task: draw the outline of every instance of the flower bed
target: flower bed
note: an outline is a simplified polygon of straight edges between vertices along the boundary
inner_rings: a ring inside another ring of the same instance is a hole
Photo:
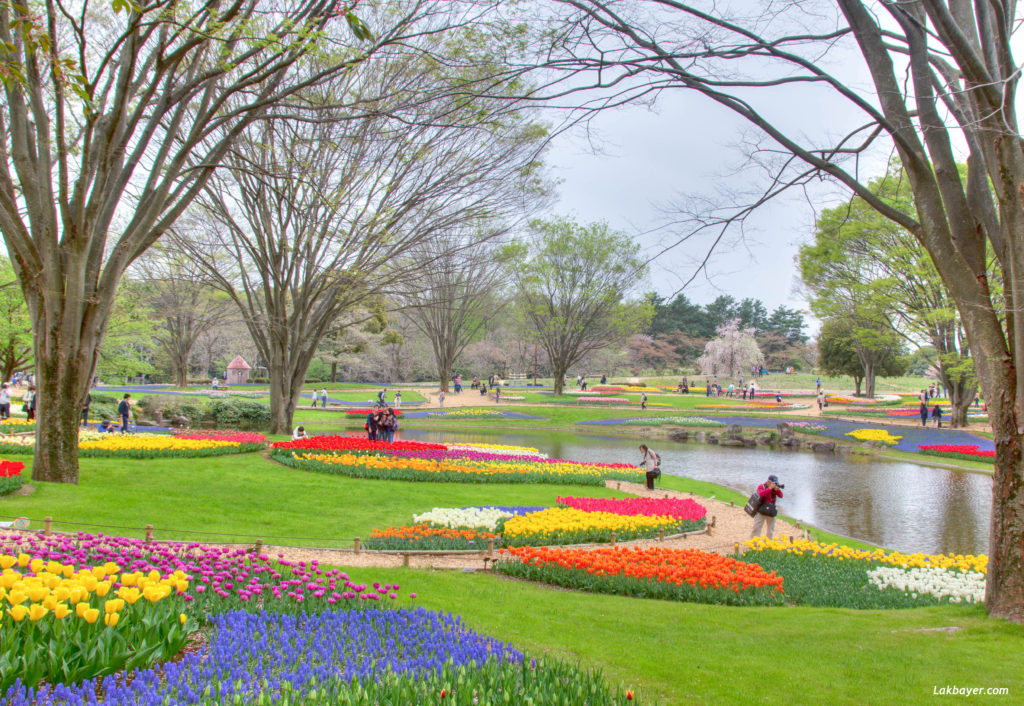
[[[630,404],[630,400],[623,397],[582,397],[577,400],[577,404],[587,403],[588,404]]]
[[[21,488],[23,481],[21,474],[24,468],[24,463],[16,461],[0,460],[0,495],[4,495],[9,494]]]
[[[431,410],[426,412],[426,417],[447,418],[497,418],[503,416],[502,412],[494,409],[480,408],[456,408],[458,409]]]
[[[979,445],[953,445],[939,444],[937,445],[921,445],[918,447],[922,454],[981,462],[987,461],[994,462],[995,456],[995,450],[979,450]]]
[[[899,435],[892,435],[887,430],[863,428],[848,432],[845,435],[861,441],[872,441],[885,443],[891,445],[895,445],[903,437]]]
[[[177,653],[196,624],[183,613],[188,580],[181,571],[169,575],[123,572],[114,563],[84,570],[55,561],[45,561],[23,553],[16,557],[1,553],[0,600],[0,666],[0,694],[17,681],[32,688],[41,681],[71,683],[117,671],[122,668],[144,666]]]
[[[509,575],[579,590],[639,597],[734,605],[777,605],[783,602],[783,577],[766,571],[756,564],[693,549],[636,548],[562,549],[524,547],[501,550],[506,559],[495,563],[495,569]]]
[[[634,426],[662,426],[666,425],[679,426],[721,427],[726,425],[722,422],[702,417],[678,416],[671,417],[651,417],[631,418],[615,422],[616,424]]]
[[[630,464],[609,464],[581,463],[556,459],[514,459],[502,462],[493,460],[443,459],[433,460],[389,454],[381,455],[295,453],[278,457],[281,462],[302,469],[361,478],[372,478],[436,482],[505,483],[543,483],[589,485],[603,485],[606,478],[641,483],[645,476],[640,469]]]
[[[364,417],[380,410],[378,409],[350,409],[345,411],[346,416],[360,416]],[[395,416],[403,416],[403,411],[399,409],[393,409]]]
[[[250,447],[249,450],[257,450],[265,444],[267,437],[263,434],[251,432],[242,432],[230,430],[190,430],[175,432],[173,436],[178,439],[199,440],[213,440],[233,442]]]
[[[208,649],[186,654],[174,665],[133,671],[128,684],[115,676],[70,687],[48,686],[33,691],[11,690],[4,701],[12,706],[44,703],[62,706],[96,703],[96,693],[103,693],[103,706],[156,706],[160,704],[308,704],[421,704],[450,701],[459,704],[505,702],[502,697],[514,693],[516,703],[565,703],[607,706],[627,700],[623,692],[610,690],[600,675],[553,660],[530,660],[512,646],[468,629],[458,617],[419,609],[317,612],[303,615],[233,612],[213,617]]]
[[[496,531],[500,521],[515,516],[546,509],[546,507],[527,507],[523,506],[508,507],[481,506],[483,507],[449,508],[434,508],[428,512],[413,516],[413,523],[425,523],[435,527],[440,527],[458,529],[480,529],[492,532]]]
[[[508,445],[481,443],[473,444],[447,444],[448,450],[461,450],[491,452],[497,451],[507,455],[519,455],[545,457],[537,448],[512,445]]]
[[[602,512],[630,516],[667,517],[703,525],[707,512],[706,508],[693,500],[686,498],[648,498],[638,497],[617,499],[613,497],[609,499],[580,497],[558,497],[557,501],[560,505],[590,512]]]
[[[884,395],[873,398],[863,398],[838,395],[830,395],[825,397],[829,404],[838,404],[868,406],[883,406],[899,404],[902,400],[900,396],[896,395]]]
[[[428,550],[456,550],[483,549],[487,547],[487,540],[497,538],[497,534],[470,529],[456,529],[445,527],[435,527],[425,523],[409,526],[393,527],[382,530],[375,528],[365,543],[366,550],[401,550],[405,549]]]
[[[737,404],[703,404],[695,405],[695,409],[723,409],[733,411],[767,411],[790,410],[807,409],[808,405],[784,402],[780,403],[776,402],[753,402],[755,403]]]
[[[489,395],[490,398],[498,401],[502,400],[507,401],[523,401],[526,399],[525,396],[513,395],[503,395],[499,396],[495,395]]]
[[[812,434],[819,434],[828,430],[827,426],[811,422],[805,422],[790,422],[789,425],[796,431]]]
[[[557,507],[504,520],[499,526],[502,542],[506,547],[610,542],[613,534],[621,541],[658,536],[659,533],[674,534],[698,529],[704,523],[664,516],[626,515],[613,512],[592,511],[568,507]]]
[[[806,605],[871,609],[880,608],[903,608],[954,602],[976,602],[983,599],[987,557],[970,555],[909,555],[880,549],[871,551],[801,540],[791,543],[760,537],[744,542],[744,559],[750,559],[784,577],[788,601]]]
[[[409,451],[432,450],[444,450],[448,448],[443,444],[406,441],[396,441],[391,443],[379,441],[373,441],[360,437],[349,437],[337,435],[324,435],[303,439],[271,443],[271,450],[296,451],[294,450],[325,452],[356,453],[386,452],[400,450]]]
[[[177,457],[183,458],[212,456],[252,452],[262,447],[262,443],[240,442],[217,438],[189,438],[165,435],[145,434],[131,434],[125,435],[105,434],[98,438],[79,442],[79,452],[81,457],[126,457],[139,459]]]
[[[0,433],[8,434],[18,432],[24,432],[34,430],[36,423],[35,419],[30,421],[25,419],[11,417],[7,419],[0,421]]]

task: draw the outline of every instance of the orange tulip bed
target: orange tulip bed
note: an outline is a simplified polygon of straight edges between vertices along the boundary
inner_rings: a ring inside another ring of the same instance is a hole
[[[495,564],[495,569],[508,575],[572,589],[637,597],[731,605],[779,605],[784,602],[783,577],[767,571],[757,564],[694,549],[680,549],[625,547],[590,549],[571,549],[522,547],[502,549],[502,559]]]
[[[496,539],[500,542],[500,536],[494,533],[472,529],[458,529],[432,526],[426,523],[409,526],[393,527],[385,529],[374,529],[370,538],[364,543],[367,549],[387,550],[406,549],[460,550],[483,549],[487,547],[488,539]]]

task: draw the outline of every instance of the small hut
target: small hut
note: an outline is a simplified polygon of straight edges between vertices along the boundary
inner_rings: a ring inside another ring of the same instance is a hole
[[[243,384],[248,382],[251,368],[239,354],[227,367],[227,385]]]

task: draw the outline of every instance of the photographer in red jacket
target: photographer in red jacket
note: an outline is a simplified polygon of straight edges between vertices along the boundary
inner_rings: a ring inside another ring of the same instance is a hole
[[[761,500],[761,504],[754,519],[753,527],[750,538],[760,535],[767,520],[767,537],[773,537],[777,512],[775,505],[776,499],[783,497],[783,491],[784,485],[779,483],[777,475],[770,475],[765,483],[758,486],[757,492]]]

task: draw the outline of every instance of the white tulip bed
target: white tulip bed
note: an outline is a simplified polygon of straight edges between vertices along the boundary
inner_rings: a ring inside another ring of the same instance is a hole
[[[868,572],[869,582],[881,590],[890,587],[910,593],[915,597],[921,594],[927,594],[939,598],[949,598],[951,603],[980,603],[984,600],[985,588],[985,575],[979,572],[952,571],[940,568],[922,568],[904,569],[896,567],[880,567]]]

